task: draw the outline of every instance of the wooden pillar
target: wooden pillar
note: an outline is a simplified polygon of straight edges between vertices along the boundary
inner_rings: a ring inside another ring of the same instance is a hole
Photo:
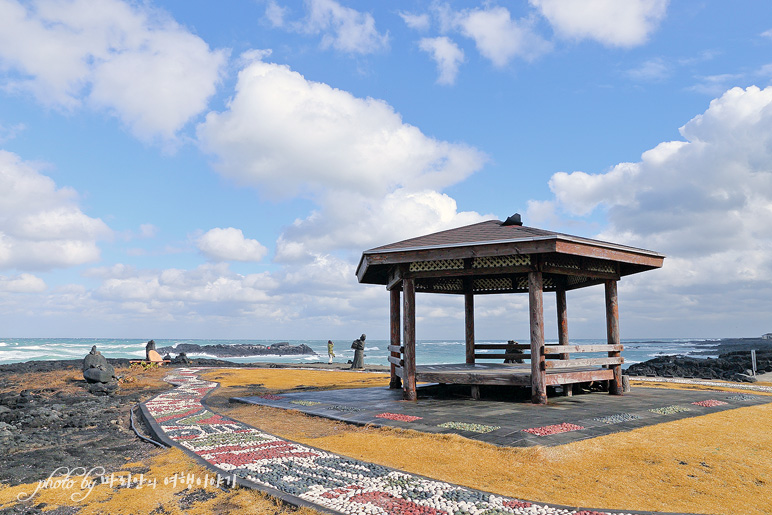
[[[566,292],[563,285],[559,285],[556,290],[557,319],[558,327],[558,337],[559,345],[568,345],[569,343],[567,312]],[[566,360],[570,358],[570,354],[561,354],[559,359]]]
[[[620,345],[619,323],[618,306],[617,280],[606,280],[605,285],[606,320],[607,324],[607,343],[610,345]],[[611,365],[614,377],[609,386],[609,393],[613,395],[622,395],[623,391],[621,369],[621,365]],[[616,351],[611,351],[607,353],[609,357],[620,357],[622,352]]]
[[[390,344],[399,348],[401,340],[401,331],[400,324],[401,320],[400,313],[400,290],[395,286],[390,292]],[[401,388],[401,379],[396,373],[396,365],[392,363],[390,367],[391,375],[389,389],[397,389]],[[391,356],[400,359],[401,353],[392,351]]]
[[[569,345],[567,310],[566,291],[564,286],[562,283],[557,285],[556,294],[557,317],[558,331],[558,339],[559,345]],[[564,396],[572,396],[573,392],[573,384],[564,384],[563,387]],[[566,360],[570,359],[570,355],[568,353],[559,355],[561,360]]]
[[[415,357],[415,283],[413,278],[405,278],[402,280],[403,298],[403,332],[404,342],[403,365],[403,400],[417,400],[415,374],[416,370]]]
[[[541,271],[531,271],[528,276],[529,302],[530,321],[531,371],[532,400],[533,404],[547,404],[545,359],[543,351],[544,341],[543,296],[543,280]]]
[[[471,280],[467,279],[465,282],[465,293],[464,297],[465,301],[465,331],[466,353],[466,364],[475,364],[475,359],[474,355],[475,351],[474,316],[474,296],[472,290]]]

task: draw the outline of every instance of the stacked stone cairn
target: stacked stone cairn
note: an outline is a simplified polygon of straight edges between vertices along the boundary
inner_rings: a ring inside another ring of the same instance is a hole
[[[93,346],[90,352],[85,357],[83,363],[83,376],[87,383],[89,391],[93,394],[98,395],[108,395],[118,389],[118,384],[115,372],[114,367],[108,363],[106,358]]]

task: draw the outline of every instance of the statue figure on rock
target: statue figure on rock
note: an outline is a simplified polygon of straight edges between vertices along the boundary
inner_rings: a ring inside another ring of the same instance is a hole
[[[354,349],[354,359],[352,364],[351,369],[364,369],[364,354],[366,334],[362,334],[359,339],[352,342],[351,348]]]
[[[150,355],[150,351],[156,351],[156,346],[155,341],[151,339],[146,345],[146,360],[149,361],[153,361]]]

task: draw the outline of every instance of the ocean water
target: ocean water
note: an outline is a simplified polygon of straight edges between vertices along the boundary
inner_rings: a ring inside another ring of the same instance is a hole
[[[144,359],[147,340],[133,339],[65,338],[0,338],[0,364],[4,364],[37,360],[70,359],[82,359],[94,345],[108,358]],[[681,339],[637,339],[621,340],[625,347],[622,354],[625,359],[623,368],[662,355],[687,355],[697,357],[716,357],[714,351],[718,345],[719,339]],[[327,362],[327,340],[235,340],[155,339],[158,348],[185,343],[194,343],[200,345],[260,344],[265,345],[286,341],[292,345],[306,344],[315,351],[318,355],[294,356],[258,356],[246,358],[226,358],[235,362],[247,362],[304,363]],[[419,340],[416,345],[416,364],[462,363],[465,358],[465,343],[461,340]],[[367,340],[365,354],[365,364],[388,365],[388,340]],[[352,341],[335,341],[335,361],[344,363],[353,357],[353,351],[350,347]],[[571,344],[606,344],[605,339],[575,339]],[[506,340],[478,340],[477,343],[506,343]],[[190,357],[215,357],[201,354],[189,354]],[[592,357],[605,355],[588,353],[581,357]],[[546,344],[557,344],[556,340],[547,340]],[[518,342],[527,343],[530,339],[524,338]]]

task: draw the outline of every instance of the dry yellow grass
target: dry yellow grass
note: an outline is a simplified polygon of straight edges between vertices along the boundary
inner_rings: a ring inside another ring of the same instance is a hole
[[[157,367],[146,369],[140,369],[128,367],[116,368],[116,376],[121,377],[120,388],[120,392],[130,392],[147,389],[168,388],[169,384],[162,379],[169,373],[169,368]]]
[[[8,373],[3,375],[4,383],[0,388],[0,392],[19,392],[23,390],[39,390],[43,393],[52,394],[61,391],[65,393],[82,392],[83,376],[81,370],[56,370],[58,371],[40,372],[33,374]]]
[[[0,392],[18,392],[22,390],[34,390],[38,393],[51,395],[60,392],[70,394],[82,393],[84,381],[82,372],[79,368],[69,370],[58,370],[45,372],[27,373],[8,373],[3,376],[4,384],[0,388]],[[168,388],[169,384],[162,380],[169,370],[161,368],[153,368],[145,370],[126,367],[120,367],[115,370],[116,376],[129,379],[121,382],[119,394],[150,389]]]
[[[764,405],[720,412],[549,448],[502,448],[452,435],[432,435],[392,429],[360,428],[282,410],[241,405],[223,409],[228,415],[280,436],[336,453],[483,490],[536,501],[603,508],[719,514],[767,514],[772,503],[772,406]],[[273,382],[274,373],[263,376],[262,370],[251,370],[248,382],[277,390],[286,390],[308,384],[319,372],[298,375],[294,383],[290,375],[280,381]],[[337,387],[350,383],[344,377],[336,380]],[[245,383],[231,382],[234,390]],[[350,381],[361,382],[360,373]],[[222,371],[207,375],[212,380]],[[228,396],[227,388],[217,395]]]
[[[309,515],[319,515],[317,511],[305,508],[299,509],[284,505],[262,493],[244,488],[222,490],[216,486],[187,485],[187,478],[203,481],[214,476],[212,472],[200,466],[180,450],[172,449],[158,452],[149,457],[146,463],[127,464],[124,470],[114,473],[114,484],[97,482],[91,491],[88,487],[81,488],[82,474],[75,478],[75,484],[62,486],[53,484],[39,490],[30,498],[37,487],[37,483],[0,488],[0,510],[12,507],[35,506],[45,502],[45,511],[64,506],[78,507],[80,515],[108,514],[113,515],[125,514],[134,515],[161,513],[172,515],[242,514]],[[128,478],[130,473],[134,483],[129,487],[121,486],[119,478]],[[144,481],[150,481],[139,488],[136,481],[141,472]],[[185,484],[178,479],[186,478]]]
[[[368,373],[348,371],[326,370],[277,369],[220,369],[208,372],[201,375],[206,379],[219,382],[222,387],[261,387],[269,391],[274,391],[296,389],[302,389],[311,387],[328,389],[345,388],[358,388],[388,385],[390,374],[380,373]]]

